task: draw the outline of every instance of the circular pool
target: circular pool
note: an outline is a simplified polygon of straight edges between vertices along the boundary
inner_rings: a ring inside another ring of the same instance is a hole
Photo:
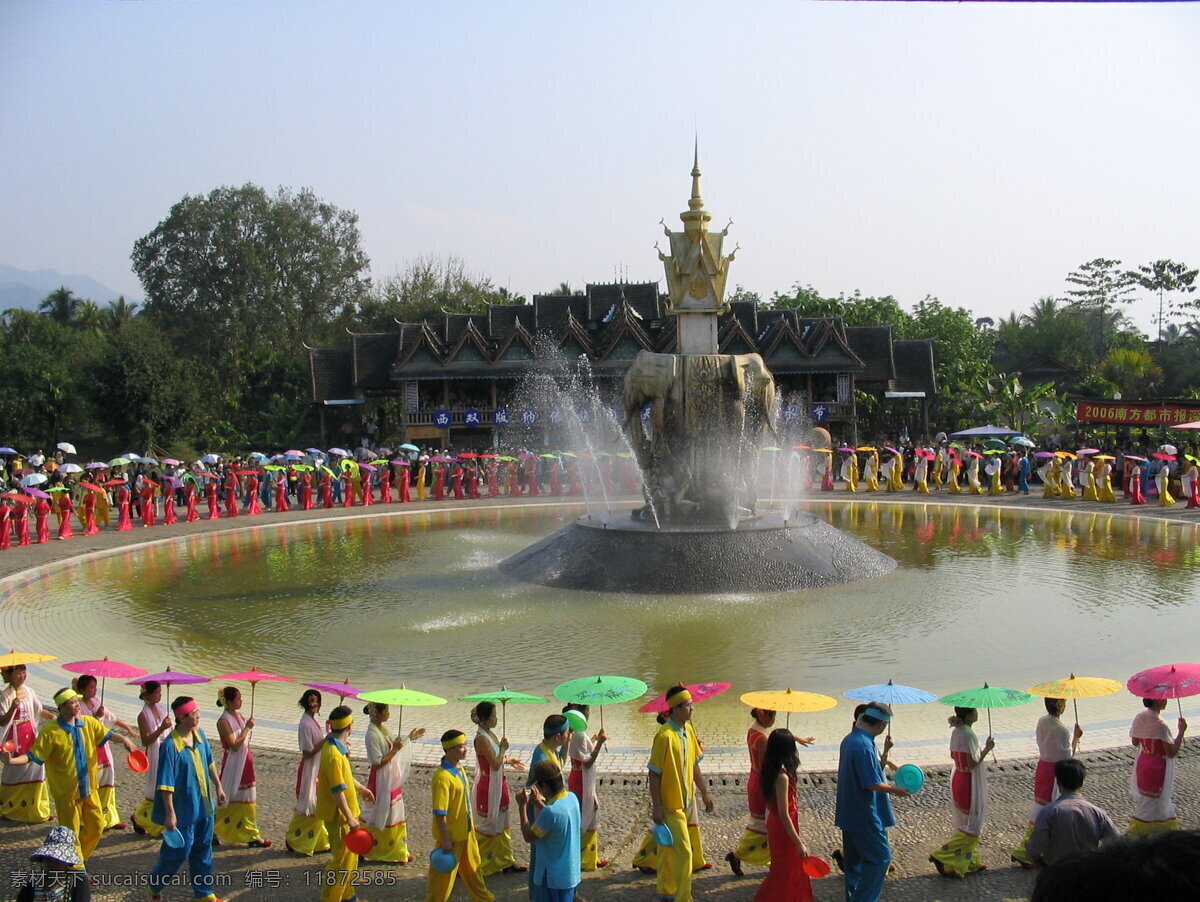
[[[62,661],[106,655],[157,671],[166,667],[212,675],[254,667],[307,680],[348,680],[364,689],[406,685],[451,699],[503,685],[545,696],[561,680],[598,673],[638,676],[659,692],[675,681],[725,680],[734,690],[697,708],[696,722],[710,752],[710,769],[743,769],[741,743],[749,716],[736,697],[747,690],[790,687],[840,696],[843,689],[893,680],[942,694],[984,683],[1024,688],[1071,672],[1122,679],[1147,666],[1197,657],[1200,551],[1195,527],[1097,512],[1056,512],[836,499],[806,502],[802,507],[898,560],[898,570],[877,580],[801,592],[652,597],[557,590],[518,582],[497,572],[497,562],[576,517],[580,505],[476,507],[250,528],[192,537],[70,562],[7,581],[0,604],[0,636],[8,645],[55,654]],[[893,728],[907,760],[939,760],[945,756],[947,708],[930,704],[900,709]],[[256,693],[259,742],[293,747],[298,689],[263,683]],[[1087,747],[1121,743],[1138,702],[1124,694],[1081,704]],[[635,769],[655,724],[628,704],[604,712],[619,764]],[[795,733],[819,737],[805,765],[830,763],[851,718],[851,702],[832,711],[790,718]],[[1040,705],[994,713],[999,754],[1028,754]],[[508,735],[518,747],[540,739],[540,719],[559,708],[532,704],[508,709]],[[404,725],[470,729],[466,704],[404,712]],[[128,687],[109,685],[109,697],[124,719],[132,719],[137,698]],[[30,669],[39,690],[67,681],[63,672],[49,664]],[[193,690],[214,718],[216,685]]]

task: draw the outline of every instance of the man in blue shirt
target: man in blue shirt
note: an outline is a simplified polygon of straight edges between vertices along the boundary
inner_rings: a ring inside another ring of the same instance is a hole
[[[519,807],[522,833],[527,841],[535,844],[537,850],[531,873],[531,897],[534,902],[574,902],[576,888],[581,881],[581,815],[577,797],[565,789],[560,768],[551,760],[538,761],[531,771],[531,788],[518,793],[517,799]],[[527,803],[537,811],[536,820],[530,824]]]
[[[875,902],[880,898],[891,857],[886,830],[895,824],[889,795],[906,796],[908,792],[885,779],[874,739],[884,731],[892,716],[891,708],[883,703],[871,702],[857,719],[853,729],[842,741],[840,751],[835,825],[842,830],[845,879],[845,897],[848,902]]]

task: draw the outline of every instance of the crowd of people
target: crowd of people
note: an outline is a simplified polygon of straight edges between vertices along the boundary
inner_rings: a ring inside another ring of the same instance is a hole
[[[285,511],[415,502],[546,495],[551,497],[638,491],[637,467],[629,454],[603,452],[593,457],[564,452],[423,452],[408,445],[400,450],[381,448],[293,450],[274,455],[224,456],[210,453],[190,465],[175,459],[128,455],[105,462],[72,463],[61,449],[50,459],[39,451],[26,458],[13,453],[0,469],[0,550],[77,537],[77,528],[85,537],[107,529],[123,530]]]
[[[1188,508],[1200,508],[1200,453],[1192,444],[1184,447],[1166,443],[1150,448],[1122,448],[1109,453],[1093,446],[1074,450],[1038,450],[1033,441],[1021,436],[1008,440],[997,438],[983,443],[951,442],[943,434],[929,442],[815,448],[800,445],[805,454],[801,484],[807,490],[863,492],[915,492],[998,496],[1017,493],[1029,495],[1039,484],[1042,497],[1114,504],[1120,495],[1128,504],[1170,506],[1182,503]]]
[[[0,813],[9,820],[38,825],[53,815],[70,836],[69,862],[83,870],[106,830],[126,828],[118,813],[112,744],[145,752],[145,789],[129,819],[135,832],[161,840],[148,887],[155,900],[186,863],[196,899],[213,899],[213,849],[225,846],[270,847],[258,825],[252,718],[243,716],[241,691],[226,685],[216,695],[216,742],[200,728],[204,706],[196,698],[180,694],[166,707],[160,682],[141,684],[142,708],[131,725],[97,701],[95,676],[83,675],[53,694],[53,708],[43,707],[21,664],[3,669],[6,687],[0,695]],[[443,757],[431,776],[430,825],[435,850],[428,864],[426,902],[449,902],[458,881],[475,902],[493,900],[486,880],[499,872],[527,872],[532,902],[571,902],[584,873],[608,866],[599,854],[597,772],[607,737],[602,729],[588,735],[589,707],[573,704],[544,719],[541,738],[527,763],[510,754],[509,738],[497,734],[497,706],[485,700],[471,709],[474,737],[454,728],[439,737]],[[288,851],[304,857],[329,852],[320,882],[322,900],[352,899],[359,859],[392,866],[412,863],[403,790],[411,777],[411,744],[425,735],[421,727],[393,736],[388,705],[369,702],[361,710],[367,727],[357,727],[355,709],[343,702],[323,717],[323,695],[311,687],[300,696],[294,813],[283,840]],[[699,813],[714,808],[702,770],[703,743],[692,721],[695,703],[687,686],[669,687],[647,762],[651,824],[632,864],[655,877],[660,899],[691,900],[693,873],[712,868],[705,851]],[[747,739],[750,764],[745,835],[725,859],[738,876],[746,863],[768,868],[755,902],[801,902],[812,897],[811,880],[824,864],[806,845],[798,812],[798,748],[814,741],[775,726],[776,711],[754,708]],[[855,708],[853,725],[840,746],[835,822],[843,844],[831,854],[844,873],[847,900],[879,900],[892,859],[887,830],[897,822],[891,801],[911,794],[895,780],[890,705],[870,701]],[[1119,838],[1111,817],[1082,796],[1087,767],[1073,755],[1083,731],[1061,723],[1066,700],[1049,697],[1035,730],[1040,755],[1032,783],[1032,809],[1025,838],[1010,856],[1024,867],[1052,867]],[[981,870],[979,844],[987,819],[987,761],[994,740],[975,736],[976,708],[956,708],[951,719],[949,807],[954,834],[929,857],[942,876],[961,878]],[[1166,701],[1147,698],[1129,733],[1137,752],[1129,783],[1134,804],[1126,836],[1150,837],[1181,830],[1174,804],[1174,765],[1188,725],[1181,717],[1174,733],[1161,716]],[[366,783],[352,773],[350,735],[365,731]],[[521,837],[530,847],[528,868],[517,864],[511,831],[513,802]],[[514,794],[509,776],[522,778]]]

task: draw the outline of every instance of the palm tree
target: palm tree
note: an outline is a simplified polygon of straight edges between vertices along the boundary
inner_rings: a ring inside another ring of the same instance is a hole
[[[1146,350],[1133,348],[1116,348],[1110,351],[1100,367],[1100,375],[1117,387],[1125,398],[1137,398],[1144,392],[1162,381],[1164,374],[1162,369]]]
[[[73,325],[77,330],[86,332],[90,331],[98,334],[102,333],[104,324],[103,315],[99,307],[90,300],[82,300],[76,308]]]
[[[76,311],[81,301],[75,297],[72,291],[64,286],[60,286],[45,297],[38,305],[38,312],[65,326],[71,325],[74,319]]]
[[[131,304],[126,301],[122,294],[115,300],[109,302],[107,310],[104,311],[106,315],[106,327],[111,333],[137,315],[136,311],[139,305],[135,303]]]

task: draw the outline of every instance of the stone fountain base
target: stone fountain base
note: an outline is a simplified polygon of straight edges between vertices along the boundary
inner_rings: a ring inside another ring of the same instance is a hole
[[[562,589],[655,594],[783,591],[839,585],[886,575],[897,567],[895,560],[812,515],[800,512],[785,525],[780,514],[771,514],[742,523],[734,530],[717,526],[674,526],[663,529],[622,516],[606,525],[584,517],[499,563],[500,571],[519,580]]]

